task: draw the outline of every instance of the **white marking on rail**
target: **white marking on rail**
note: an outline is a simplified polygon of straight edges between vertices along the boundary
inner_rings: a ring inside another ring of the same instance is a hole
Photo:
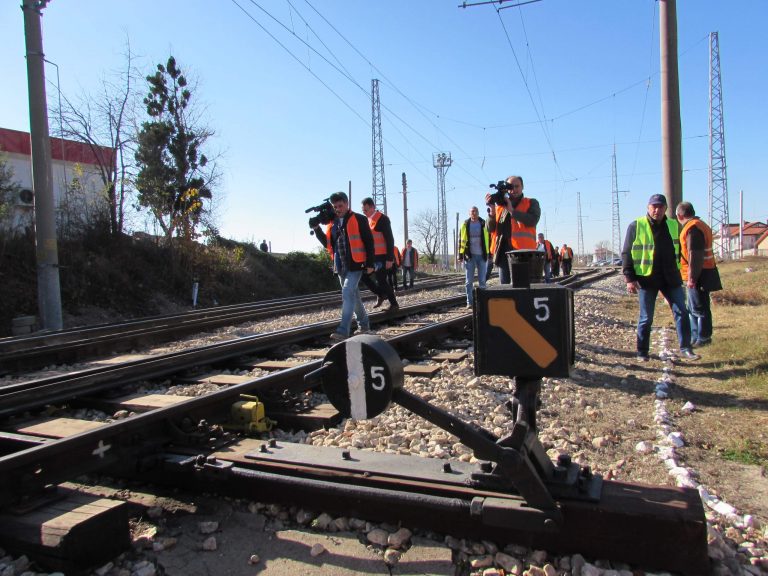
[[[365,377],[361,342],[354,340],[349,340],[345,343],[349,393],[350,399],[350,417],[356,420],[363,420],[367,419],[365,382]]]
[[[92,451],[92,454],[101,458],[102,459],[104,458],[107,451],[111,448],[111,444],[104,444],[103,440],[99,440],[98,447]]]

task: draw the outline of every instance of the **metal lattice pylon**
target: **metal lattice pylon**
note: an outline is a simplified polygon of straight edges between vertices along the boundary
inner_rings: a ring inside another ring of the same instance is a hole
[[[612,157],[612,244],[611,248],[613,253],[613,258],[617,257],[621,252],[622,248],[621,241],[621,229],[619,205],[619,193],[617,181],[616,153],[614,144],[614,149]]]
[[[712,231],[719,236],[713,248],[722,258],[728,258],[730,245],[727,180],[722,91],[720,68],[719,43],[717,32],[711,32],[710,37],[710,126],[709,139],[710,143],[709,188],[708,194],[709,206],[709,221]]]
[[[586,255],[584,245],[582,221],[580,196],[580,192],[577,192],[577,259],[581,265],[585,264]]]
[[[381,120],[379,90],[379,83],[378,79],[373,79],[371,91],[372,105],[372,197],[376,205],[383,213],[387,214],[387,204],[383,154]]]
[[[452,163],[451,154],[442,152],[433,154],[433,165],[437,171],[438,201],[438,249],[437,253],[442,253],[443,269],[447,270],[449,266],[448,255],[448,231],[447,214],[445,190],[445,174]]]

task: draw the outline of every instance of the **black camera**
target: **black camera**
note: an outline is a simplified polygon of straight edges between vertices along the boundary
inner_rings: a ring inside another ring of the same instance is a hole
[[[316,206],[306,209],[304,213],[317,212],[317,214],[309,218],[309,227],[314,228],[318,226],[327,224],[333,221],[336,215],[333,206],[330,201],[330,198],[326,198],[322,203]]]
[[[490,184],[489,187],[496,189],[496,192],[492,193],[489,205],[494,204],[502,206],[506,206],[506,197],[508,197],[513,188],[511,184],[504,180],[498,182],[495,184]]]

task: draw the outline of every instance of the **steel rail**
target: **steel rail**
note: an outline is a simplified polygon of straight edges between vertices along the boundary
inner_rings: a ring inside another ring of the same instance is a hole
[[[63,481],[75,474],[90,472],[116,464],[140,451],[148,451],[140,446],[146,441],[166,443],[170,433],[163,429],[170,422],[189,414],[209,418],[211,413],[224,411],[243,394],[252,394],[279,388],[296,392],[307,388],[302,377],[320,367],[322,360],[315,360],[302,365],[261,377],[176,404],[103,425],[95,429],[28,448],[0,457],[0,505],[6,504],[21,492],[26,493],[50,484]],[[472,314],[463,315],[389,338],[388,342],[399,349],[471,326]]]
[[[288,344],[293,344],[319,337],[327,337],[338,324],[338,319],[244,337],[178,352],[168,353],[109,366],[97,367],[36,380],[23,381],[0,388],[0,417],[12,415],[23,411],[39,409],[47,405],[69,401],[86,393],[93,393],[121,386],[139,380],[162,377],[197,366],[214,363],[244,355],[256,353]],[[400,308],[396,313],[382,312],[369,315],[372,321],[387,320],[459,304],[464,301],[464,295],[424,302]]]

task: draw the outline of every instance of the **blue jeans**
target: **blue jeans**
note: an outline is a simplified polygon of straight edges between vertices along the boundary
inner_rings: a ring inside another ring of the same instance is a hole
[[[551,261],[545,261],[544,266],[544,275],[545,283],[551,283],[552,281],[552,268]]]
[[[685,292],[682,286],[673,288],[666,287],[662,289],[639,289],[639,296],[640,310],[637,328],[637,352],[647,355],[649,351],[651,327],[653,322],[656,299],[660,290],[668,302],[672,311],[681,350],[691,350],[691,328],[685,301]]]
[[[414,270],[412,266],[403,266],[402,271],[403,287],[404,289],[408,287],[412,288],[414,284]],[[410,280],[410,284],[408,286],[407,278],[411,279]]]
[[[496,265],[499,271],[499,284],[511,284],[511,273],[508,260],[506,258],[500,263]]]
[[[709,292],[695,287],[693,288],[687,288],[688,303],[691,333],[691,341],[694,343],[698,341],[707,342],[711,340],[713,330],[713,326]]]
[[[349,271],[338,275],[341,287],[342,297],[342,311],[341,322],[337,330],[338,333],[346,337],[350,335],[352,315],[354,313],[359,327],[369,328],[369,321],[367,313],[363,305],[358,286],[363,271]]]
[[[476,267],[480,289],[486,287],[487,261],[485,257],[479,254],[477,255],[471,255],[468,259],[464,261],[464,265],[466,273],[466,285],[467,304],[471,306],[473,303],[473,286],[475,271]]]

